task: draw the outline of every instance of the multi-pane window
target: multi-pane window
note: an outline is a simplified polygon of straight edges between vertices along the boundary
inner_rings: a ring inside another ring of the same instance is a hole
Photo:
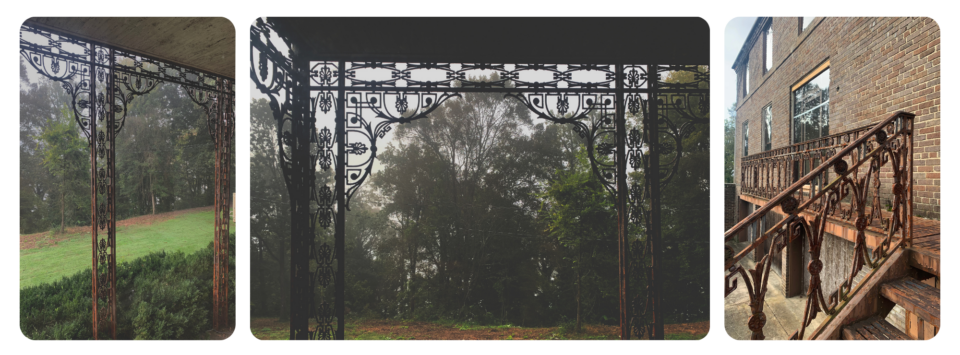
[[[807,28],[809,24],[813,22],[814,17],[802,17],[800,18],[801,26],[801,32]]]
[[[772,68],[773,60],[773,55],[772,32],[772,25],[768,25],[765,31],[763,36],[764,40],[765,58],[765,63],[764,72],[768,71]]]
[[[761,130],[763,152],[772,149],[772,104],[766,106],[762,109],[761,118],[761,124],[762,132]]]
[[[829,68],[826,68],[810,80],[795,88],[793,92],[793,112],[792,117],[793,143],[798,143],[825,136],[829,134]]]
[[[742,144],[742,148],[743,156],[747,156],[748,155],[749,147],[749,130],[748,121],[744,121],[743,123],[742,132],[742,137],[743,141]]]

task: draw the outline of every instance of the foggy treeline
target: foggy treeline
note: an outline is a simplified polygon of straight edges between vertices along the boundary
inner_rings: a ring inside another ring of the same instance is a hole
[[[393,127],[391,142],[378,144],[379,167],[352,198],[346,217],[346,317],[448,320],[528,326],[550,326],[570,322],[617,324],[617,212],[612,197],[592,172],[583,141],[571,127],[533,118],[518,101],[499,94],[467,93],[449,100],[426,118]],[[684,139],[685,152],[679,171],[663,193],[663,202],[664,308],[668,322],[688,322],[708,319],[708,282],[709,126],[701,125]],[[266,99],[251,101],[251,316],[287,319],[289,311],[290,203],[278,161],[276,122]],[[333,244],[333,230],[317,227],[316,241]],[[334,186],[330,172],[317,171],[317,184]],[[640,182],[640,173],[631,174],[631,184]],[[331,297],[333,286],[322,297]],[[640,231],[633,238],[645,238]]]
[[[116,216],[118,220],[143,215],[214,205],[214,157],[215,147],[207,128],[206,115],[201,108],[191,101],[184,90],[177,84],[162,83],[149,94],[134,98],[127,108],[125,124],[116,138]],[[91,220],[90,153],[87,139],[75,119],[70,96],[58,83],[38,75],[27,75],[33,69],[21,62],[20,69],[20,234],[60,230],[65,227],[89,225]]]

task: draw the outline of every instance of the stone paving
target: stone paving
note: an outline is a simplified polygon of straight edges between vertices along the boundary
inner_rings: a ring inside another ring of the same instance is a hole
[[[767,319],[763,331],[767,340],[784,340],[798,330],[803,318],[806,300],[805,296],[784,297],[780,276],[775,272],[771,270],[767,287],[764,310]],[[752,313],[750,307],[747,288],[743,280],[738,275],[737,279],[737,289],[725,298],[724,309],[724,324],[728,335],[737,340],[749,340],[752,333],[746,324]],[[806,335],[815,330],[826,317],[824,313],[820,313],[807,328]],[[739,262],[746,271],[755,267],[755,262],[748,256]],[[738,246],[737,250],[742,250],[745,245]]]

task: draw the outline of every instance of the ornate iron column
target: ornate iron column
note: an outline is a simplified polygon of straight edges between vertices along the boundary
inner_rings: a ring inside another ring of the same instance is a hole
[[[91,127],[90,144],[92,156],[91,175],[95,183],[90,187],[93,192],[92,226],[93,246],[93,333],[94,339],[100,339],[106,332],[111,339],[116,339],[116,299],[115,288],[116,284],[115,261],[116,244],[115,233],[115,136],[118,129],[115,122],[115,111],[110,98],[114,98],[114,76],[111,71],[101,66],[113,67],[113,50],[91,44],[92,52],[96,53],[93,66],[93,77],[90,81],[90,102],[80,102],[81,107],[87,105],[91,108]],[[97,82],[101,84],[99,90]]]
[[[229,237],[230,215],[232,196],[230,186],[230,164],[232,160],[231,152],[234,132],[233,96],[229,94],[231,83],[230,79],[218,78],[216,99],[213,103],[213,107],[208,112],[210,116],[208,120],[213,122],[213,126],[209,128],[215,144],[215,219],[213,289],[213,323],[214,329],[221,329],[229,325]]]
[[[337,101],[336,122],[337,144],[335,180],[336,200],[337,206],[335,228],[335,241],[334,254],[337,261],[337,268],[335,280],[335,303],[334,307],[337,324],[335,339],[344,340],[344,312],[345,252],[345,215],[347,207],[346,181],[347,183],[346,168],[347,163],[346,146],[348,141],[347,132],[346,107],[347,103],[345,87],[346,76],[345,72],[346,62],[341,60],[338,67],[337,86]],[[326,312],[327,308],[323,308],[317,312]],[[325,320],[330,321],[327,316]]]
[[[618,268],[619,286],[620,290],[619,301],[620,338],[624,340],[630,339],[630,309],[629,268],[628,225],[627,196],[629,192],[627,185],[626,158],[626,123],[623,81],[623,64],[616,64],[616,83],[615,134],[616,154],[615,158],[616,166],[616,202],[618,229],[618,257],[619,263]]]
[[[286,132],[282,121],[277,133],[282,132],[282,143],[290,147],[291,167],[287,182],[291,206],[290,310],[290,340],[307,340],[309,336],[310,305],[313,295],[310,265],[310,257],[314,235],[312,220],[311,207],[314,176],[311,154],[311,138],[313,130],[310,111],[307,70],[309,62],[301,53],[303,48],[301,43],[292,43],[290,49],[293,73],[289,80],[292,102],[289,122],[290,130]]]
[[[661,291],[662,281],[657,272],[661,269],[660,220],[661,205],[660,196],[660,166],[659,157],[660,153],[659,132],[658,90],[659,74],[657,65],[648,65],[647,73],[649,77],[648,84],[650,91],[650,98],[648,106],[649,114],[645,115],[643,126],[650,151],[649,156],[648,167],[645,171],[645,177],[650,201],[648,237],[650,241],[650,251],[651,258],[649,295],[653,320],[650,339],[655,340],[663,340],[663,316],[661,312]]]

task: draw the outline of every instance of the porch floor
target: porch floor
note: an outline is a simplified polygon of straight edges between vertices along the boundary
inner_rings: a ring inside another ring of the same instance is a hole
[[[782,291],[782,279],[777,273],[771,270],[764,302],[764,313],[766,317],[766,323],[763,332],[767,340],[785,340],[798,330],[803,318],[806,301],[806,296],[785,297]],[[736,340],[749,340],[752,334],[747,325],[748,320],[752,314],[750,307],[750,300],[744,280],[737,276],[737,289],[724,299],[724,325],[729,336]],[[826,317],[825,313],[820,313],[812,322],[805,333],[805,337],[815,330]],[[756,264],[751,257],[740,259],[740,264],[746,271],[755,268]],[[746,247],[746,243],[742,243],[734,249],[741,250]]]

